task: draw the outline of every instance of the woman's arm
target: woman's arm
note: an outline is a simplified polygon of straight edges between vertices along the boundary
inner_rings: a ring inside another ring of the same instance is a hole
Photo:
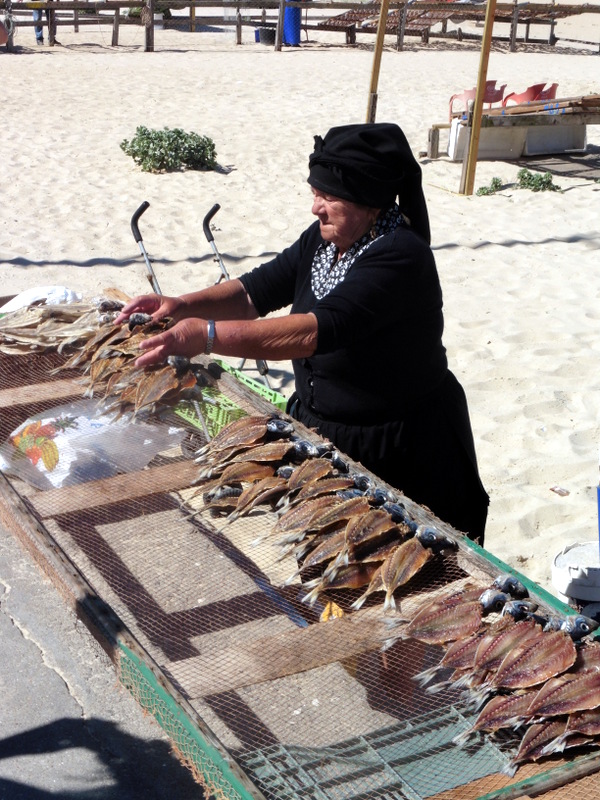
[[[228,319],[237,319],[242,320],[255,319],[258,315],[249,296],[239,280],[236,279],[220,283],[203,290],[176,297],[161,296],[154,294],[137,296],[127,304],[115,321],[117,325],[127,320],[132,313],[149,313],[155,321],[169,316],[177,322],[190,317],[208,318],[217,320]]]
[[[222,320],[216,322],[212,352],[221,355],[252,359],[285,360],[312,356],[316,348],[318,333],[317,319],[312,313],[253,320]],[[191,357],[205,352],[208,336],[208,320],[190,317],[182,320],[166,331],[143,341],[139,348],[146,352],[135,361],[138,366],[146,366],[164,362],[170,354]]]

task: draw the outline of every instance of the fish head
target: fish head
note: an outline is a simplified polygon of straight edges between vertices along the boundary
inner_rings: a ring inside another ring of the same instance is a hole
[[[587,635],[598,629],[599,623],[593,619],[582,615],[570,615],[563,620],[560,629],[569,634],[574,641],[578,641]]]
[[[391,493],[387,490],[381,487],[376,487],[370,495],[370,502],[375,506],[379,507],[383,506],[387,503],[392,501]]]
[[[274,417],[269,419],[266,424],[267,434],[270,439],[286,438],[292,435],[294,431],[294,427],[292,423],[279,417]]]
[[[136,326],[148,324],[152,320],[152,316],[144,313],[139,312],[131,314],[128,320],[128,326],[130,330],[133,330]]]
[[[511,616],[516,621],[523,620],[535,612],[538,608],[538,604],[528,600],[520,599],[509,599],[505,604],[502,610],[502,616]]]
[[[492,584],[492,587],[510,595],[516,599],[523,599],[529,596],[529,592],[522,582],[512,575],[507,573],[508,574],[502,574],[496,577]]]
[[[338,491],[335,494],[344,500],[346,500],[358,497],[363,497],[365,492],[355,487],[351,487],[351,488]]]
[[[299,439],[293,443],[292,457],[294,461],[301,462],[310,458],[318,458],[318,450],[316,446],[307,440]]]
[[[366,492],[371,491],[373,487],[373,483],[372,479],[368,476],[361,473],[357,473],[353,476],[354,486],[362,492]]]
[[[349,471],[349,466],[348,464],[337,450],[334,450],[329,453],[331,454],[325,454],[330,457],[332,465],[337,471],[343,474],[347,474]]]
[[[479,599],[482,609],[482,614],[485,615],[492,613],[500,613],[510,599],[509,595],[494,588],[489,588],[480,595]]]
[[[319,443],[316,445],[317,453],[317,457],[321,458],[327,456],[333,449],[333,445],[329,442],[325,441]]]
[[[423,546],[431,549],[436,552],[439,552],[446,549],[457,549],[458,546],[456,541],[448,535],[439,531],[432,526],[420,525],[416,528],[415,536]]]
[[[167,357],[167,364],[172,367],[175,371],[177,377],[180,378],[189,370],[190,366],[190,359],[184,356],[175,355],[171,355]]]
[[[275,474],[279,477],[283,478],[287,481],[291,476],[296,468],[291,465],[282,465],[277,469]]]

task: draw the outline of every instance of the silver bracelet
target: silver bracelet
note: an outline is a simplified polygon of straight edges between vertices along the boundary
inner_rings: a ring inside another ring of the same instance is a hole
[[[204,354],[207,355],[211,354],[214,344],[215,332],[215,320],[208,320],[207,325],[207,338],[205,347]]]

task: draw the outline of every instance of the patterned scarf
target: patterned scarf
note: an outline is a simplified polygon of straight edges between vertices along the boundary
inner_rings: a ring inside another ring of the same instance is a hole
[[[405,224],[397,204],[393,205],[381,217],[377,219],[372,229],[364,235],[356,242],[337,260],[338,248],[333,242],[323,243],[319,246],[313,259],[311,278],[311,287],[318,301],[328,295],[338,284],[344,280],[355,260],[382,236],[392,232],[401,225]]]

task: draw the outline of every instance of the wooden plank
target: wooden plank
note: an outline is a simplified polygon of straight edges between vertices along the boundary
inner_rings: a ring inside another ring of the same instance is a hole
[[[31,497],[30,502],[43,520],[60,514],[84,510],[88,508],[117,503],[157,493],[171,491],[190,486],[198,475],[198,467],[193,461],[188,460],[157,467],[73,486],[46,490]]]
[[[387,636],[381,604],[304,628],[298,628],[269,637],[257,638],[255,629],[250,629],[246,641],[217,649],[207,645],[205,654],[171,664],[169,668],[175,680],[185,686],[190,700],[273,680],[342,661],[369,651],[380,649]],[[410,619],[422,604],[434,598],[438,592],[428,592],[408,597],[402,601],[402,616]],[[459,580],[440,589],[441,594],[460,587],[471,578]]]
[[[22,405],[28,405],[35,402],[41,402],[52,399],[60,399],[72,396],[81,396],[86,388],[74,379],[63,379],[8,389],[0,390],[0,408],[7,408]]]

